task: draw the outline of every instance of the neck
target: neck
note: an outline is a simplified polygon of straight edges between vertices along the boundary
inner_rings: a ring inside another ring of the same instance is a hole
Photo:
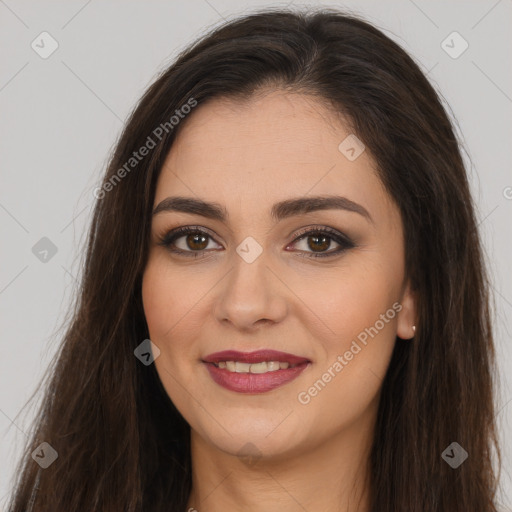
[[[368,461],[373,437],[374,421],[363,426],[358,422],[319,445],[280,458],[263,456],[259,458],[245,459],[221,451],[191,430],[192,488],[186,510],[202,512],[240,512],[250,510],[254,512],[279,512],[283,510],[317,512],[369,512],[369,484]]]

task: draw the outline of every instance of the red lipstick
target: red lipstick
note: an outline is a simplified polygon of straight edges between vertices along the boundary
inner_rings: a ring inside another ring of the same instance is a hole
[[[296,378],[311,362],[306,358],[274,350],[262,350],[251,352],[241,352],[233,350],[228,350],[211,354],[204,358],[203,362],[208,370],[211,377],[216,383],[231,391],[256,394],[270,391],[287,383]],[[245,372],[232,371],[233,363],[230,370],[226,368],[226,362],[240,363]],[[265,371],[265,365],[251,366],[260,363],[271,363],[267,367],[271,371]],[[276,370],[276,363],[281,363],[280,368]]]

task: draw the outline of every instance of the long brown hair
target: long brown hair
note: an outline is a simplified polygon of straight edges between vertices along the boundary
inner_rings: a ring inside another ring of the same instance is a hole
[[[493,376],[495,365],[488,277],[475,217],[475,210],[457,138],[440,99],[416,63],[399,46],[367,22],[330,8],[307,12],[267,10],[230,21],[193,44],[149,87],[130,117],[112,155],[94,209],[79,288],[56,361],[48,371],[44,397],[18,471],[9,511],[57,512],[185,510],[191,486],[190,429],[165,392],[153,365],[143,365],[134,355],[134,349],[149,337],[141,300],[141,279],[147,256],[153,201],[158,174],[177,134],[193,113],[193,106],[221,96],[246,98],[262,87],[274,87],[312,94],[345,118],[376,160],[380,178],[401,212],[405,239],[406,273],[417,293],[418,321],[413,342],[397,339],[390,366],[384,380],[371,458],[372,511],[447,512],[495,512],[497,478],[492,463],[494,449],[501,464],[494,421]],[[57,460],[42,470],[30,454],[45,441],[59,454]],[[470,455],[458,468],[452,468],[441,455],[455,441]],[[133,152],[150,145],[149,137],[155,145],[133,166]]]

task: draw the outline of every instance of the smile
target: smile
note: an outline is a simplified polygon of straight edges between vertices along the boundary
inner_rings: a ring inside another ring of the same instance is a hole
[[[287,362],[272,361],[249,364],[237,361],[222,361],[217,364],[213,363],[219,368],[224,369],[228,371],[238,373],[250,373],[259,374],[281,370],[295,367],[297,365],[291,365]]]
[[[295,355],[271,350],[262,350],[249,353],[244,353],[236,351],[225,351],[212,354],[202,360],[214,382],[231,391],[256,394],[270,391],[293,380],[312,363],[309,360]]]

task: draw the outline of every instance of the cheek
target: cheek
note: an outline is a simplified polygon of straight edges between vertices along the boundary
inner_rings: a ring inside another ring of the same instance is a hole
[[[205,331],[204,324],[208,318],[208,309],[212,307],[208,300],[208,293],[215,284],[218,277],[196,271],[186,270],[170,264],[165,255],[155,252],[148,261],[142,280],[142,295],[144,312],[149,331],[149,338],[160,348],[160,356],[154,362],[162,380],[167,381],[170,377],[161,370],[166,369],[181,381],[187,380],[193,371],[197,371],[196,366],[201,356],[200,345],[197,341]]]
[[[150,260],[144,272],[142,283],[142,296],[144,311],[150,334],[151,339],[156,342],[161,339],[164,332],[172,327],[174,314],[176,310],[173,298],[174,294],[171,292],[170,281],[168,277],[165,273],[165,269],[156,263]]]
[[[198,299],[199,291],[193,286],[185,286],[183,274],[172,270],[169,264],[159,255],[153,255],[148,261],[142,280],[142,296],[144,312],[149,332],[149,338],[160,350],[160,355],[155,360],[154,364],[160,379],[170,398],[180,410],[187,407],[187,399],[182,388],[178,383],[185,383],[187,378],[191,373],[190,366],[195,354],[190,353],[194,350],[194,343],[191,343],[191,333],[196,332],[190,324],[193,313],[193,305]]]
[[[394,310],[387,315],[383,324],[381,320],[381,315],[385,314],[399,295],[400,282],[394,272],[389,269],[384,269],[378,262],[374,264],[366,264],[362,266],[350,265],[342,272],[337,271],[332,277],[324,279],[321,289],[313,293],[304,290],[304,296],[308,297],[307,304],[320,317],[330,330],[329,339],[334,341],[327,347],[329,352],[345,350],[358,335],[378,322],[378,330],[382,331],[383,337],[394,339],[393,331],[396,323],[396,315]]]
[[[322,288],[322,294],[317,295],[314,301],[308,304],[311,308],[319,312],[332,332],[328,342],[324,339],[324,349],[326,356],[311,376],[308,388],[303,389],[302,402],[310,401],[309,405],[305,405],[304,415],[310,407],[322,415],[327,423],[333,425],[343,422],[348,422],[366,409],[372,401],[377,400],[379,391],[391,357],[396,337],[396,319],[400,305],[396,302],[400,283],[391,269],[383,269],[381,263],[370,264],[363,267],[351,266],[349,271],[338,275],[336,279],[328,280]]]
[[[182,334],[189,319],[188,315],[193,305],[193,298],[186,292],[194,287],[185,287],[177,272],[170,272],[170,266],[156,257],[149,260],[143,275],[142,286],[142,296],[144,312],[149,332],[149,338],[160,348],[160,356],[155,361],[156,368],[160,371],[163,366],[169,369],[174,374],[180,365],[176,364],[178,359],[186,354],[187,346],[187,337]]]
[[[191,276],[184,272],[180,272],[174,269],[165,261],[165,257],[155,253],[149,260],[143,275],[142,286],[142,295],[144,311],[150,334],[156,343],[163,343],[168,338],[173,338],[175,331],[179,330],[182,324],[186,324],[194,307],[204,293],[199,282],[190,281]]]

